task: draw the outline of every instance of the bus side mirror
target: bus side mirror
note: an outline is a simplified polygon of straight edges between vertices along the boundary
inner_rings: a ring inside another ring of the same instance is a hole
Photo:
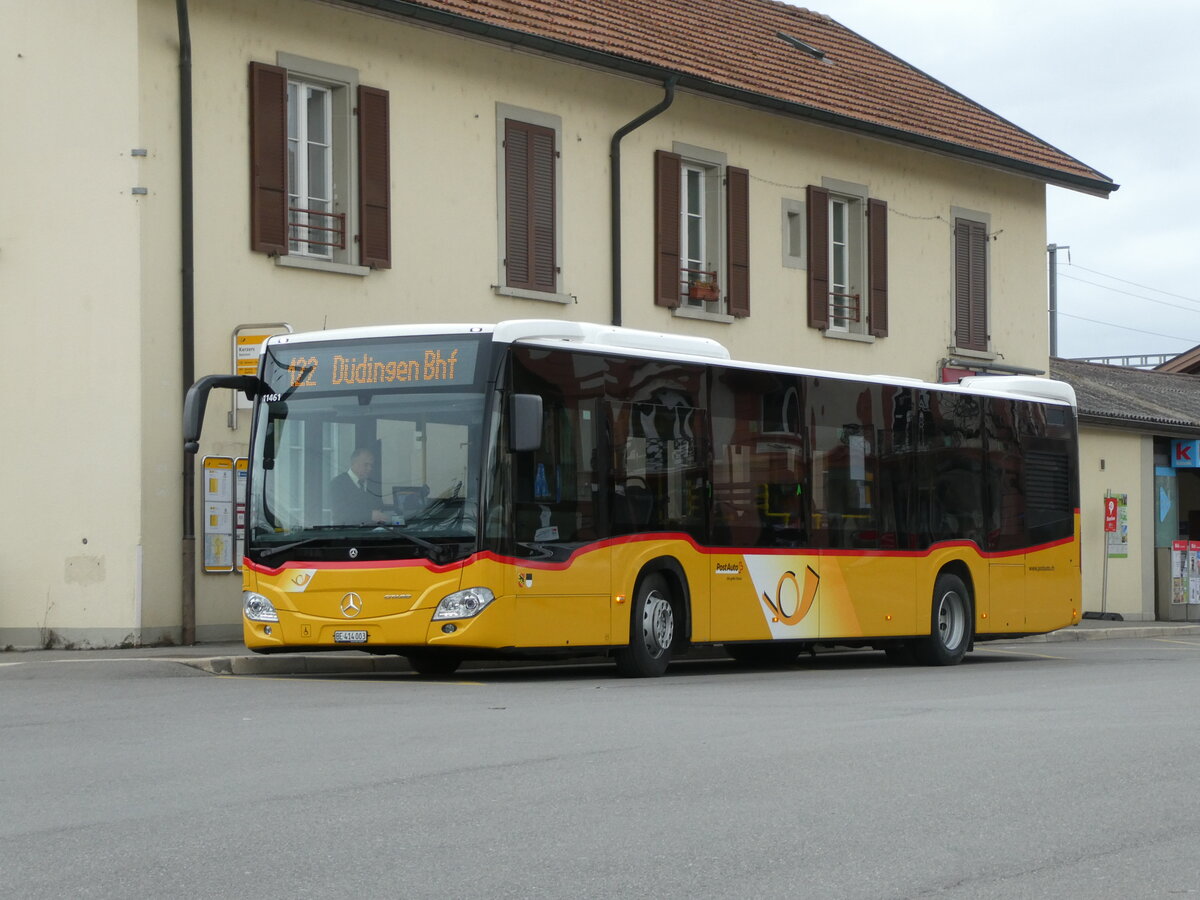
[[[248,399],[253,399],[261,393],[264,386],[262,381],[256,376],[210,375],[200,379],[189,388],[185,397],[183,413],[183,431],[185,452],[194,453],[199,450],[199,440],[209,393],[214,388],[227,388],[244,391]]]
[[[541,447],[543,412],[542,396],[533,394],[513,394],[510,398],[509,437],[509,447],[512,452],[525,452],[537,450]]]

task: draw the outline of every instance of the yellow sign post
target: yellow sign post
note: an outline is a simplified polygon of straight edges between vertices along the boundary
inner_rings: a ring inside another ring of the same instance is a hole
[[[273,335],[283,333],[290,333],[294,330],[289,323],[263,323],[259,324],[243,324],[235,327],[232,334],[232,364],[233,374],[241,376],[253,376],[257,374],[262,347],[266,340]],[[228,423],[231,430],[238,430],[238,411],[251,408],[251,402],[240,392],[234,390],[231,410]]]

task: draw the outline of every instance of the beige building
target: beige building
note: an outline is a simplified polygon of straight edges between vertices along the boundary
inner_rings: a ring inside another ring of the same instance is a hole
[[[0,647],[226,639],[241,633],[238,577],[200,573],[192,539],[201,510],[186,508],[185,479],[204,497],[180,443],[181,398],[194,377],[233,370],[237,334],[382,323],[568,318],[716,338],[739,358],[935,379],[959,371],[1046,372],[1045,190],[1048,184],[1105,196],[1117,187],[1110,179],[936,82],[823,15],[765,0],[714,0],[703,7],[720,27],[688,29],[688,0],[602,4],[457,0],[109,0],[103,3],[48,0],[1,13],[0,64],[11,114],[0,139],[7,213],[0,222],[0,283],[7,309],[1,352],[7,437],[1,477],[10,512],[0,523]],[[210,405],[201,455],[241,456],[248,441],[248,415],[217,396]]]
[[[1077,393],[1080,429],[1081,530],[1085,611],[1137,621],[1200,621],[1200,377],[1169,372],[1165,366],[1153,371],[1072,360],[1051,360],[1051,376],[1070,383]]]

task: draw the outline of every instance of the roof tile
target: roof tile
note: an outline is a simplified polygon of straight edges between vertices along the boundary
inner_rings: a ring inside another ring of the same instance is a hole
[[[1168,373],[1055,358],[1050,361],[1050,377],[1068,382],[1076,391],[1078,407],[1081,417],[1130,426],[1141,425],[1200,431],[1200,376]]]
[[[458,16],[475,22],[666,71],[758,98],[828,115],[903,140],[947,145],[941,148],[1030,172],[1048,181],[1103,194],[1118,187],[1110,178],[967,98],[823,14],[772,0],[396,0],[395,6],[417,6]],[[820,60],[778,36],[782,34],[798,39],[825,54]],[[388,0],[375,0],[369,5],[386,6]]]

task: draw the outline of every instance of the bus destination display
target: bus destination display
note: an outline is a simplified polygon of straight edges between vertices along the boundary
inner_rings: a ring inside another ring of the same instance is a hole
[[[478,341],[440,341],[357,343],[343,346],[271,347],[267,354],[266,380],[272,391],[285,394],[297,391],[319,390],[392,389],[423,386],[427,387],[472,384],[475,376]]]

